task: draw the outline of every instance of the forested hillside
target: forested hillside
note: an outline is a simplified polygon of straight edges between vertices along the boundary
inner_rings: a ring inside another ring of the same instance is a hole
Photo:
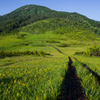
[[[65,18],[66,21],[65,23],[64,23],[65,27],[67,24],[65,26],[65,24],[67,22],[74,26],[77,26],[77,23],[79,27],[79,24],[87,28],[88,27],[89,29],[89,26],[91,30],[92,28],[92,31],[98,34],[100,34],[100,29],[99,31],[100,23],[100,22],[99,22],[89,19],[86,17],[77,13],[76,13],[60,12],[52,10],[48,8],[43,6],[31,5],[28,5],[21,7],[10,13],[3,16],[0,16],[0,34],[6,34],[12,31],[16,32],[17,31],[19,30],[17,28],[28,25],[29,24],[36,22],[36,21],[50,18]],[[62,23],[61,27],[64,24]],[[15,30],[16,29],[18,30]]]
[[[28,25],[21,28],[19,28],[19,31],[23,32],[27,32],[33,34],[41,34],[46,33],[59,34],[66,35],[64,36],[68,37],[72,39],[83,40],[92,40],[96,39],[96,37],[100,35],[96,34],[95,33],[95,28],[91,26],[90,27],[87,23],[75,21],[74,19],[70,20],[70,18],[48,18],[50,19],[41,20]]]

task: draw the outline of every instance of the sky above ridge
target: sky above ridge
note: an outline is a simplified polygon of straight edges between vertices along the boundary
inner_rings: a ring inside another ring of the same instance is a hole
[[[97,21],[100,21],[100,0],[0,0],[0,15],[8,14],[9,13],[22,6],[32,4],[38,5],[45,6],[53,10],[59,11],[70,12],[76,12],[80,14],[84,15],[89,18]]]

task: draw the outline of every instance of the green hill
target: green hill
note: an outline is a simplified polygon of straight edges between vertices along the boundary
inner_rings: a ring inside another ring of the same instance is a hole
[[[75,21],[76,20],[70,20],[70,18],[48,18],[50,19],[41,20],[28,25],[23,27],[19,29],[19,33],[22,32],[27,32],[33,34],[42,34],[46,33],[59,34],[66,35],[64,36],[68,37],[72,39],[79,40],[93,40],[97,38],[97,36],[99,36],[98,34],[94,34],[96,33],[94,29],[94,27],[88,25],[87,23]]]
[[[28,5],[21,7],[10,13],[0,17],[0,34],[6,34],[20,27],[28,25],[37,21],[40,20],[51,18],[65,18],[63,19],[72,25],[73,23],[73,27],[75,24],[75,28],[80,22],[80,26],[81,25],[87,28],[88,27],[90,27],[91,30],[98,34],[100,34],[100,29],[99,31],[100,23],[100,22],[95,21],[88,18],[84,16],[77,13],[61,12],[55,11],[43,6],[33,5]],[[54,24],[56,24],[55,22]],[[63,24],[62,22],[61,24]],[[14,32],[16,32],[15,30]]]
[[[68,98],[79,100],[85,96],[90,100],[100,100],[100,70],[100,36],[100,22],[95,21],[77,13],[57,12],[45,7],[34,5],[28,5],[17,9],[14,11],[6,15],[0,17],[0,75],[0,100],[61,100],[63,99],[68,100]]]

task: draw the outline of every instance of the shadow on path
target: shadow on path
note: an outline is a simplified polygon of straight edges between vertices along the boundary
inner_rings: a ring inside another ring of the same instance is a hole
[[[70,57],[69,56],[68,70],[62,83],[62,85],[60,93],[58,97],[57,96],[57,100],[86,100],[87,99],[82,87],[80,81],[79,77],[77,76],[76,69],[75,67],[71,65],[73,63]]]

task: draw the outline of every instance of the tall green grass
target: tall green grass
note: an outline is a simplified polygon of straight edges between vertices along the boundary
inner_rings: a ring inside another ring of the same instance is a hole
[[[76,67],[77,73],[78,74],[81,81],[81,83],[84,89],[85,93],[88,98],[88,99],[93,100],[99,100],[100,98],[100,86],[96,80],[96,78],[91,74],[93,73],[90,73],[87,69],[83,67],[83,64],[76,61],[72,64]]]
[[[3,100],[7,99],[8,100],[43,100],[56,100],[56,99],[60,92],[60,87],[62,83],[63,79],[68,67],[67,68],[67,63],[69,62],[59,59],[53,58],[49,58],[37,57],[39,58],[30,57],[25,60],[26,58],[24,57],[18,59],[22,59],[23,58],[23,61],[9,65],[6,66],[8,67],[4,67],[0,68],[0,99]]]

